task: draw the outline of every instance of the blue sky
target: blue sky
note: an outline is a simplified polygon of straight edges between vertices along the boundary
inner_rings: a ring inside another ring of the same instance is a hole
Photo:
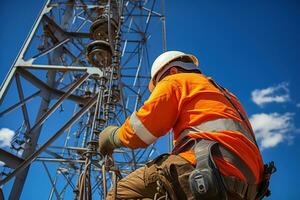
[[[298,169],[300,164],[300,117],[300,98],[299,89],[300,81],[298,77],[300,63],[299,59],[300,29],[299,1],[269,1],[265,0],[259,1],[184,1],[175,0],[166,2],[167,44],[169,50],[179,50],[194,54],[199,58],[202,71],[216,80],[236,94],[240,99],[247,111],[257,133],[261,147],[264,160],[269,161],[274,160],[279,171],[273,176],[271,184],[272,196],[268,199],[298,199],[297,184],[300,177]],[[2,20],[0,36],[0,80],[3,80],[29,31],[44,1],[27,0],[29,1],[6,1],[1,3],[0,14]],[[0,120],[0,128],[7,127]]]

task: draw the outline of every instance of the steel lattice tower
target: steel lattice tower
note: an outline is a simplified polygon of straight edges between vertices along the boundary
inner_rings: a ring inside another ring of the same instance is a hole
[[[26,190],[26,186],[38,182],[42,184],[37,187],[48,187],[49,194],[45,194],[44,199],[103,199],[108,189],[112,186],[118,178],[126,175],[146,162],[151,158],[158,155],[155,143],[146,149],[138,149],[134,151],[125,148],[118,150],[114,153],[114,161],[103,157],[96,152],[99,132],[109,125],[121,125],[130,114],[139,108],[148,95],[147,86],[150,76],[150,67],[153,58],[166,49],[165,17],[163,11],[163,1],[145,0],[47,0],[36,20],[6,78],[1,86],[0,95],[0,120],[12,120],[15,125],[15,133],[11,145],[0,149],[0,161],[6,164],[0,168],[0,186],[6,192],[5,197],[11,200],[20,199],[23,190]],[[43,175],[35,174],[32,168],[43,171]]]

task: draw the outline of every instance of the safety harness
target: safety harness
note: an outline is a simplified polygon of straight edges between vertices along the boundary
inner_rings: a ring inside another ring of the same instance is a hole
[[[191,174],[189,178],[190,187],[196,199],[208,199],[206,200],[215,199],[228,199],[227,192],[235,194],[241,199],[254,200],[257,193],[257,185],[253,184],[246,183],[251,181],[254,181],[254,177],[251,170],[248,167],[239,157],[235,155],[219,144],[217,142],[203,139],[196,143],[194,149],[197,160],[197,164],[195,170]],[[224,176],[221,175],[213,159],[212,154],[215,157],[219,157],[228,161],[235,164],[242,172],[247,177],[247,181],[248,182],[244,182],[234,177]]]
[[[193,149],[196,155],[197,163],[195,170],[191,174],[189,178],[190,186],[193,194],[196,199],[224,199],[224,200],[228,199],[227,192],[237,195],[240,199],[253,200],[261,199],[265,196],[269,196],[270,192],[268,188],[271,175],[277,170],[272,162],[264,166],[264,170],[263,179],[259,185],[255,184],[255,177],[252,171],[247,164],[234,153],[227,149],[217,142],[215,141],[200,139],[199,140],[187,137],[189,133],[194,132],[201,134],[203,132],[211,132],[232,131],[241,133],[254,144],[257,145],[251,126],[247,122],[246,118],[235,104],[226,90],[215,82],[213,79],[209,78],[210,82],[223,93],[226,98],[233,107],[239,114],[241,118],[245,123],[246,127],[239,122],[232,119],[222,118],[213,120],[199,124],[188,129],[183,130],[175,145],[173,153],[177,154],[186,150]],[[219,171],[211,155],[215,157],[219,157],[233,163],[243,174],[246,178],[246,182],[231,176],[222,176]]]
[[[241,199],[252,200],[259,200],[266,196],[270,196],[270,192],[268,188],[271,175],[277,170],[275,169],[274,162],[268,163],[270,164],[264,166],[264,170],[263,179],[260,184],[254,184],[255,179],[253,174],[249,167],[236,155],[220,145],[220,144],[214,141],[201,139],[195,146],[194,149],[196,156],[197,160],[197,164],[195,170],[191,174],[189,178],[190,187],[193,194],[196,199],[204,199],[208,200],[219,199],[226,200],[228,199],[227,192],[233,194]],[[245,176],[247,180],[246,182],[239,179],[235,177],[229,176],[222,176],[219,171],[213,159],[212,155],[216,157],[222,158],[234,164]]]

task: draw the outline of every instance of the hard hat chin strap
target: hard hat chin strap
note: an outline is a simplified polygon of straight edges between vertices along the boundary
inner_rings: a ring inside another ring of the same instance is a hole
[[[190,63],[179,61],[174,61],[172,62],[171,62],[162,68],[162,70],[157,73],[155,80],[155,85],[159,81],[166,71],[167,71],[171,68],[173,67],[177,67],[187,70],[197,70],[198,68],[194,63]]]

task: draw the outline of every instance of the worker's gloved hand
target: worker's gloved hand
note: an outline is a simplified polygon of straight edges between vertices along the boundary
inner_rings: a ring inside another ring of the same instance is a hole
[[[111,155],[112,154],[114,149],[117,148],[122,147],[123,145],[118,137],[117,133],[119,129],[117,126],[108,126],[100,133],[99,138],[99,150],[102,156],[109,155]]]

